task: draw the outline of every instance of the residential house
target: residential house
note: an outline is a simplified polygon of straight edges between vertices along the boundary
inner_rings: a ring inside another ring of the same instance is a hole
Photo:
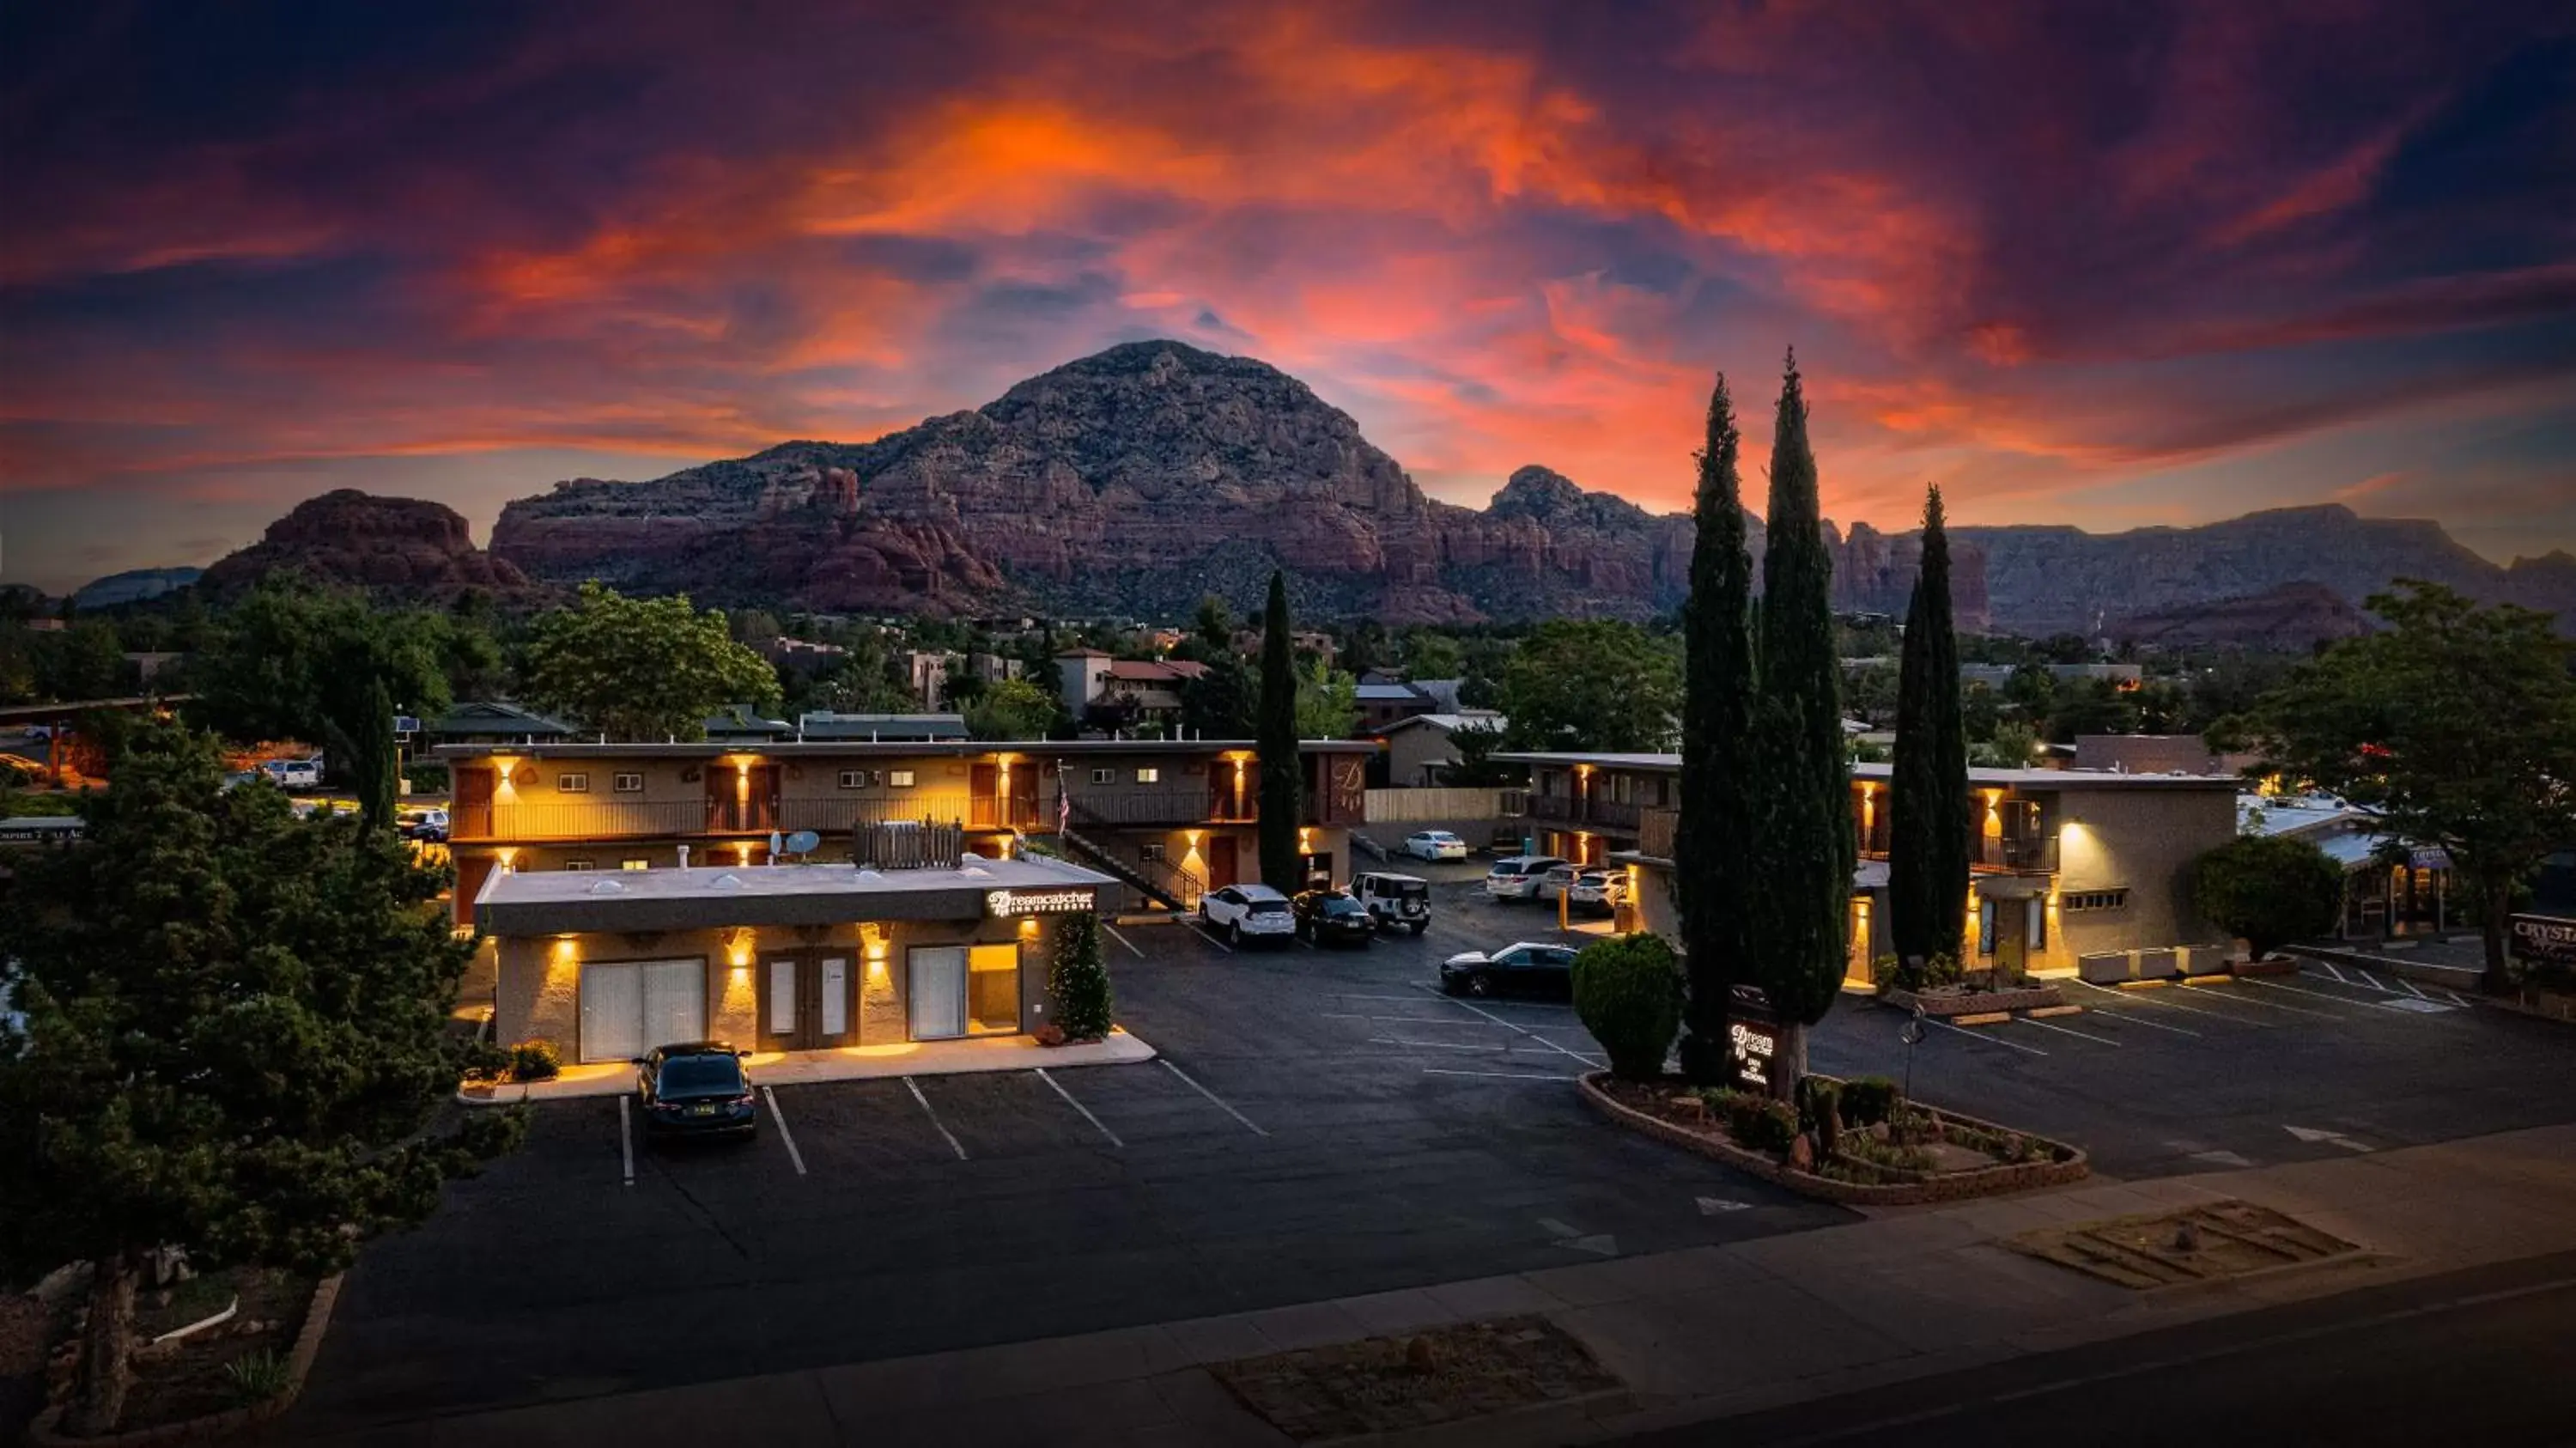
[[[2258,758],[2249,753],[2221,754],[2211,749],[2203,737],[2195,734],[2083,734],[2074,739],[2072,766],[2077,769],[2143,773],[2240,774]]]
[[[796,638],[782,634],[763,640],[754,646],[756,651],[775,666],[807,674],[819,673],[838,666],[849,658],[849,650],[841,645]]]
[[[2191,862],[2235,835],[2235,778],[2223,776],[2142,775],[2070,770],[1971,769],[1971,815],[1959,824],[1969,834],[1972,870],[1962,962],[2035,974],[2109,979],[2207,968],[2224,959],[2227,942],[2189,907],[2185,882]],[[1672,890],[1672,850],[1678,819],[1680,760],[1676,754],[1511,753],[1495,757],[1531,768],[1529,807],[1542,851],[1585,862],[1628,865],[1635,925],[1679,940]],[[1847,985],[1871,986],[1879,959],[1892,953],[1885,916],[1892,766],[1854,765],[1851,810],[1862,855],[1852,885]]]
[[[447,746],[435,751],[451,768],[450,848],[457,873],[456,919],[468,924],[473,899],[494,871],[626,871],[766,864],[802,831],[820,837],[806,861],[859,863],[877,826],[955,826],[967,851],[996,858],[1019,855],[1032,838],[1113,877],[1125,888],[1120,904],[1186,909],[1207,889],[1259,876],[1257,755],[1249,742],[1146,740],[1017,741],[815,739],[659,744],[551,743]],[[1348,830],[1364,818],[1367,741],[1317,741],[1302,747],[1306,787],[1299,847],[1306,875],[1337,879],[1348,873]]]
[[[896,656],[911,691],[925,711],[937,710],[945,698],[952,656],[946,652],[913,650],[901,653]]]
[[[1498,711],[1473,710],[1414,714],[1374,730],[1383,747],[1383,780],[1391,787],[1439,787],[1448,782],[1444,775],[1460,761],[1455,736],[1468,730],[1499,734],[1508,722]]]
[[[2300,839],[2316,845],[2345,875],[2343,906],[2336,933],[2344,939],[2379,940],[2442,932],[2454,925],[2449,887],[2450,859],[2438,846],[2419,846],[2386,832],[2378,815],[2334,797],[2245,793],[2237,798],[2240,833]]]
[[[1058,655],[1060,693],[1068,715],[1078,722],[1098,727],[1131,728],[1144,723],[1176,728],[1181,711],[1183,686],[1206,672],[1205,664],[1175,660],[1121,660],[1099,650],[1079,649]]]

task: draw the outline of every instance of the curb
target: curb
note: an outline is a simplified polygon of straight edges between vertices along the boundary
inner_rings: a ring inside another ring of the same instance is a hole
[[[42,1448],[160,1448],[164,1445],[219,1442],[282,1416],[299,1398],[317,1356],[345,1276],[337,1272],[317,1284],[302,1325],[287,1358],[288,1383],[276,1396],[260,1402],[214,1414],[148,1428],[97,1436],[67,1436],[57,1430],[66,1405],[51,1404],[29,1425],[27,1441]]]
[[[1497,1412],[1382,1434],[1362,1434],[1312,1440],[1306,1448],[1335,1448],[1339,1445],[1371,1444],[1387,1448],[1481,1448],[1508,1435],[1526,1440],[1533,1431],[1574,1433],[1600,1417],[1632,1411],[1639,1401],[1635,1390],[1622,1386],[1505,1409]]]
[[[1577,1078],[1578,1091],[1588,1104],[1615,1123],[1716,1160],[1816,1199],[1856,1205],[1917,1205],[1991,1196],[2070,1184],[2089,1176],[2089,1157],[2080,1147],[1943,1108],[1929,1107],[1947,1120],[1998,1131],[2011,1131],[2072,1153],[2068,1159],[2033,1163],[2005,1164],[1922,1182],[1878,1183],[1845,1182],[1796,1169],[1767,1155],[1684,1130],[1658,1118],[1641,1113],[1610,1097],[1598,1084],[1608,1072],[1592,1072]]]

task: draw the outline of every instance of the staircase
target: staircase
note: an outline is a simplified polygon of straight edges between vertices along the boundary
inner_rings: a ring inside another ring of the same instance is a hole
[[[1177,870],[1167,864],[1160,866],[1161,879],[1120,858],[1102,844],[1068,827],[1058,832],[1055,839],[1068,851],[1090,866],[1117,879],[1150,900],[1176,912],[1193,909],[1198,892],[1191,887],[1196,872]]]

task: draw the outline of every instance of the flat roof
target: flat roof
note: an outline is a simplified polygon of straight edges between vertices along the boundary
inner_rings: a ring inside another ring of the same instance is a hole
[[[986,913],[985,895],[994,890],[1095,890],[1118,883],[1112,877],[1044,856],[1004,860],[967,856],[953,867],[882,870],[847,864],[709,867],[652,870],[501,872],[490,875],[474,904],[477,924],[493,935],[694,929],[738,925],[831,924],[858,920],[974,918]]]
[[[2210,775],[2138,773],[2102,770],[1971,767],[1967,773],[1972,784],[2035,790],[2170,788],[2239,791],[2245,781],[2232,773]],[[1570,767],[1579,763],[1613,769],[1630,769],[1677,773],[1681,765],[1679,753],[1502,752],[1489,756],[1496,761]],[[1851,776],[1856,780],[1885,782],[1892,778],[1893,764],[1872,762],[1851,765]]]
[[[896,757],[999,755],[1034,757],[1116,754],[1253,754],[1257,745],[1251,740],[1110,739],[990,741],[954,740],[816,740],[808,739],[606,743],[571,740],[530,743],[474,743],[439,745],[431,753],[445,759],[602,757],[703,759],[742,754],[790,757],[802,755],[839,756],[878,754]],[[1301,754],[1372,753],[1378,747],[1370,740],[1301,740]]]

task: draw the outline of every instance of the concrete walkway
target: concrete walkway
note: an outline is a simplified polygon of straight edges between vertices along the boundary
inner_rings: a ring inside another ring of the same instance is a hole
[[[2576,1250],[2576,1126],[2565,1126],[2241,1172],[2082,1188],[1933,1210],[1896,1211],[1837,1228],[1208,1319],[459,1416],[328,1438],[335,1445],[582,1444],[642,1439],[810,1444],[1287,1444],[1233,1400],[1202,1364],[1506,1314],[1542,1312],[1584,1340],[1632,1391],[1609,1401],[1459,1424],[1403,1443],[1532,1445],[1594,1441],[1856,1391],[2403,1278]],[[2084,1221],[2229,1198],[2268,1205],[2371,1249],[2363,1260],[2138,1294],[2009,1252],[1996,1239],[2049,1223]]]
[[[1029,1070],[1038,1067],[1070,1067],[1145,1062],[1157,1057],[1153,1047],[1118,1027],[1100,1041],[1044,1047],[1025,1035],[1001,1036],[790,1052],[758,1052],[744,1058],[756,1085],[777,1086],[844,1080]],[[459,1095],[469,1105],[491,1105],[627,1094],[635,1088],[635,1067],[625,1062],[567,1065],[555,1080],[499,1086],[491,1095]]]

